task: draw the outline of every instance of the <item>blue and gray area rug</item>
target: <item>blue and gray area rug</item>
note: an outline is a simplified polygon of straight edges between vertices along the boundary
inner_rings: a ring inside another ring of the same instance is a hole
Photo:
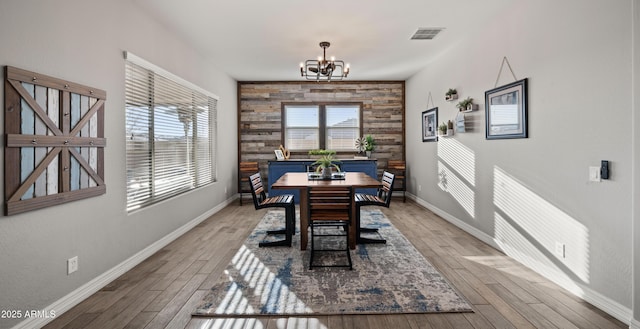
[[[247,239],[225,270],[223,275],[206,296],[193,314],[197,316],[212,316],[223,317],[236,316],[283,315],[289,316],[304,315],[371,314],[457,312],[473,312],[463,296],[452,287],[446,280],[387,219],[380,210],[362,211],[362,221],[365,226],[379,227],[379,234],[387,240],[387,244],[376,244],[358,245],[356,250],[352,250],[353,270],[346,268],[320,268],[308,269],[309,250],[303,251],[299,249],[299,234],[295,235],[292,247],[278,247],[258,248],[258,242],[268,239],[265,232],[283,225],[284,212],[275,210],[267,213]],[[342,253],[328,253],[328,258],[318,260],[322,262],[344,262],[346,255]]]

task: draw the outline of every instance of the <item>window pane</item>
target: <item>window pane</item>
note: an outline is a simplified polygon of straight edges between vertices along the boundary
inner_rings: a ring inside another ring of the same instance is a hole
[[[328,127],[334,127],[338,126],[343,127],[359,127],[359,110],[360,110],[359,106],[326,106],[326,121]]]
[[[290,150],[302,150],[315,149],[319,148],[320,143],[319,138],[319,106],[314,105],[312,106],[285,106],[285,147]]]
[[[286,127],[319,127],[319,110],[318,106],[286,106],[285,110],[286,114]]]
[[[332,105],[330,106],[326,106],[326,120],[327,124],[326,131],[326,148],[333,150],[355,150],[355,140],[359,137],[360,117],[360,106],[355,105]]]

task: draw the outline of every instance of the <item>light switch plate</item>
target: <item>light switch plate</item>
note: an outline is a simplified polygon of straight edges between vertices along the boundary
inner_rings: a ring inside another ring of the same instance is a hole
[[[600,174],[600,167],[589,167],[589,181],[594,182],[599,182],[601,181]]]

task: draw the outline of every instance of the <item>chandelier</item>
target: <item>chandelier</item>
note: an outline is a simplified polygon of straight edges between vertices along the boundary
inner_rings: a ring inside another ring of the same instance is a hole
[[[334,56],[327,60],[326,55],[326,50],[330,45],[328,41],[324,41],[319,44],[323,51],[323,56],[318,58],[317,60],[307,60],[303,63],[300,64],[300,68],[301,76],[306,77],[307,80],[325,81],[338,80],[342,80],[342,78],[346,78],[349,72],[349,64],[345,65],[343,60],[335,60]]]

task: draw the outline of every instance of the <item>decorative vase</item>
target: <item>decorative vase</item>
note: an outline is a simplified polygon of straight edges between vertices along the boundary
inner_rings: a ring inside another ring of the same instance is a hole
[[[324,167],[322,170],[322,177],[325,178],[331,178],[331,168],[329,167]]]
[[[366,155],[368,159],[369,157],[370,159],[372,151],[366,151]]]

